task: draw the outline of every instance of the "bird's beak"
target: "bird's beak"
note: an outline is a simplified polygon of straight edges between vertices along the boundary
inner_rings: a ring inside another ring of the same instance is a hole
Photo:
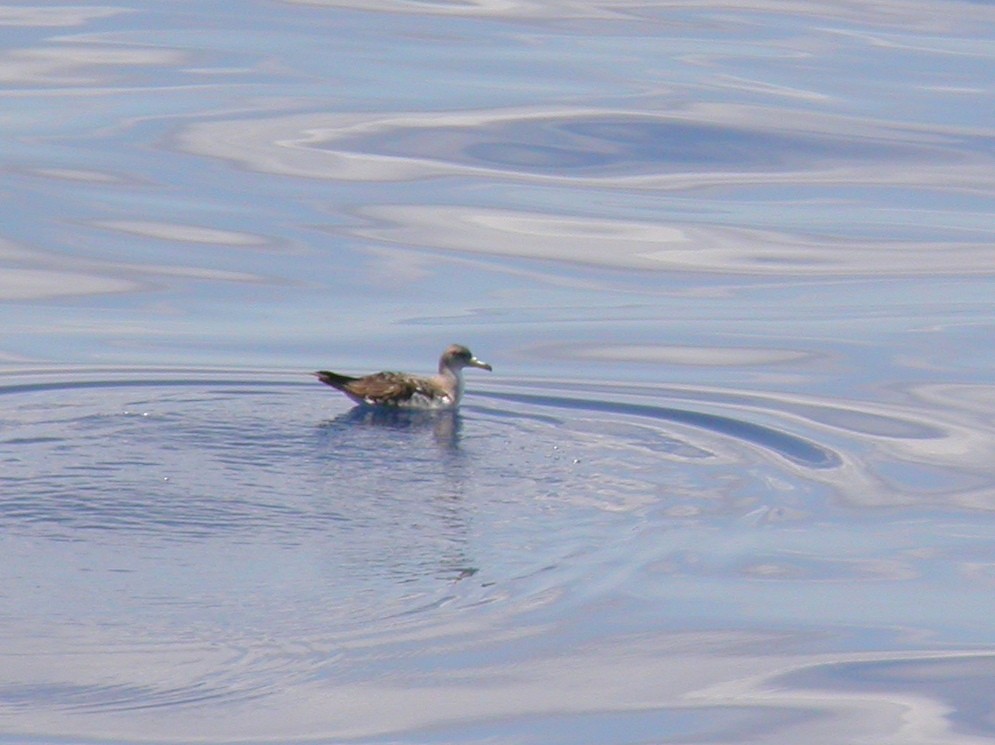
[[[492,366],[489,364],[480,360],[475,357],[472,357],[468,364],[471,366],[487,370],[488,371],[492,371]]]

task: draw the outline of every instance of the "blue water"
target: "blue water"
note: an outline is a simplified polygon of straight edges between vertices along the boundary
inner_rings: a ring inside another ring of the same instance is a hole
[[[992,738],[990,677],[995,651],[995,175],[995,11],[985,3],[724,5],[635,3],[316,1],[0,7],[0,322],[0,743],[312,743],[974,742]],[[367,412],[311,378],[311,370],[431,372],[449,342],[467,343],[494,371],[467,370],[467,393],[459,412]]]

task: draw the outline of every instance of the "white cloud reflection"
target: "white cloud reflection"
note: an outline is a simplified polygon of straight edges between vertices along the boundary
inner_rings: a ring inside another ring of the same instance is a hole
[[[371,0],[367,3],[356,0],[283,0],[291,4],[315,6],[330,8],[349,8],[366,11],[426,15],[489,16],[512,19],[517,18],[600,18],[625,17],[633,4],[627,0],[555,0],[551,2],[535,0]]]
[[[0,7],[0,26],[21,27],[69,27],[83,25],[91,21],[135,11],[131,8],[107,6],[57,5],[51,6],[5,5]]]
[[[46,299],[61,297],[103,294],[135,291],[140,285],[126,279],[76,272],[33,269],[13,267],[4,267],[0,273],[0,301],[20,301]]]
[[[93,170],[62,168],[34,168],[26,172],[39,177],[64,181],[98,184],[118,184],[125,183],[125,178],[112,174]]]
[[[963,186],[966,175],[977,188],[995,185],[988,162],[969,163],[950,146],[977,133],[941,130],[916,131],[858,119],[772,107],[702,104],[663,114],[640,111],[557,108],[385,114],[310,114],[194,123],[181,131],[177,139],[181,148],[197,154],[230,160],[248,169],[267,173],[344,181],[400,181],[448,176],[483,176],[604,188],[663,189],[764,184],[819,185],[868,185]]]
[[[638,20],[652,14],[654,9],[626,0],[282,0],[289,4],[352,9],[370,12],[451,16],[491,17],[508,20],[592,20],[627,19]],[[958,2],[941,5],[925,0],[875,0],[871,2],[814,2],[807,0],[767,0],[750,5],[751,12],[822,19],[827,22],[856,21],[934,30],[949,28],[971,18],[985,18],[984,10],[980,3]],[[696,11],[743,13],[743,5],[727,0],[704,0],[693,5]],[[677,4],[663,4],[663,9],[684,7]]]
[[[97,261],[58,253],[26,248],[11,241],[0,239],[0,301],[27,301],[58,298],[141,292],[147,291],[157,282],[170,279],[251,284],[273,283],[274,279],[243,271],[175,264]],[[229,241],[244,234],[233,234],[218,230],[218,235],[211,233],[194,233],[195,236],[227,237]],[[148,223],[136,223],[151,229]]]
[[[658,271],[711,272],[733,274],[791,276],[841,276],[890,274],[904,276],[995,272],[988,244],[820,239],[804,235],[719,226],[644,222],[466,207],[393,205],[365,208],[361,213],[372,221],[372,226],[353,230],[354,234],[369,240],[390,245],[535,260],[552,261],[611,268]]]
[[[989,741],[971,733],[988,730],[987,707],[970,704],[990,699],[983,686],[965,698],[963,686],[990,675],[993,657],[985,651],[827,653],[806,655],[792,650],[807,639],[800,633],[658,630],[628,635],[606,633],[563,647],[561,626],[524,623],[516,638],[480,619],[448,619],[434,633],[410,624],[393,632],[394,645],[358,634],[344,638],[307,638],[307,676],[279,667],[288,650],[248,637],[207,643],[192,633],[177,641],[175,629],[148,627],[148,638],[127,646],[99,629],[48,629],[48,637],[27,640],[20,654],[4,657],[12,693],[42,691],[53,704],[8,708],[7,729],[26,737],[84,738],[97,740],[172,739],[279,741],[416,740],[428,730],[440,741],[466,741],[482,725],[500,741],[541,742],[534,735],[554,726],[561,736],[574,732],[579,741],[589,721],[615,721],[628,734],[640,721],[700,743],[748,742],[761,744],[863,742],[974,745]],[[358,677],[352,669],[356,661],[375,656],[391,673]],[[449,661],[427,674],[416,667],[435,655]],[[492,614],[491,624],[509,621],[507,610]],[[596,605],[586,610],[595,615],[605,611]]]
[[[253,171],[329,181],[395,183],[444,177],[497,186],[517,184],[546,189],[571,189],[648,199],[655,194],[692,199],[697,193],[710,205],[707,213],[661,211],[657,221],[558,213],[552,206],[529,211],[496,205],[414,204],[369,206],[361,212],[374,223],[355,232],[363,238],[388,244],[628,269],[790,276],[918,275],[994,272],[984,214],[976,199],[995,188],[994,164],[974,143],[978,133],[944,128],[912,130],[873,121],[769,107],[698,105],[667,115],[633,111],[584,109],[517,109],[391,114],[310,114],[194,123],[180,131],[176,142],[187,152],[229,160]],[[971,196],[974,201],[923,217],[929,193]],[[808,230],[805,215],[815,213],[821,222]],[[754,219],[736,219],[737,210],[752,211]],[[923,204],[905,202],[905,189]],[[707,219],[718,209],[724,210],[719,222]],[[706,200],[712,192],[724,195],[713,204]],[[762,189],[777,196],[757,198]],[[783,195],[788,186],[799,196]],[[877,238],[887,228],[888,240]]]
[[[0,83],[11,85],[74,86],[106,84],[113,76],[132,67],[170,67],[180,64],[184,58],[183,53],[166,49],[143,48],[102,44],[85,45],[80,44],[42,46],[26,49],[10,49],[0,54]]]
[[[187,243],[210,244],[231,247],[265,247],[270,243],[264,238],[253,234],[207,227],[152,221],[128,220],[104,220],[92,222],[97,226],[133,235],[155,239]]]
[[[812,359],[817,355],[810,352],[798,350],[737,347],[698,347],[663,344],[592,344],[574,348],[569,356],[576,359],[661,364],[701,366],[756,366],[800,362]],[[555,345],[544,344],[542,350],[544,354],[556,354]]]

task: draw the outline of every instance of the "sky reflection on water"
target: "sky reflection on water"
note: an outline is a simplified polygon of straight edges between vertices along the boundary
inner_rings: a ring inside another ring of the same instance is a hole
[[[636,3],[612,0],[431,2],[324,0],[187,4],[132,1],[120,6],[0,7],[0,187],[6,210],[0,234],[0,549],[4,599],[0,629],[0,743],[115,742],[641,742],[976,742],[993,734],[982,685],[991,672],[995,494],[993,78],[995,15],[986,3]],[[306,376],[321,366],[356,374],[386,367],[429,372],[442,345],[465,341],[495,365],[494,377],[474,380],[456,417],[389,417],[350,409]]]

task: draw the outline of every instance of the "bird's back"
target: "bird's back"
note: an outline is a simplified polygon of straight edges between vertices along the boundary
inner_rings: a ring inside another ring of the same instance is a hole
[[[433,379],[386,371],[359,378],[342,375],[328,371],[319,371],[317,375],[319,380],[345,393],[356,402],[368,405],[381,406],[417,406],[445,404],[452,403],[452,396]]]

